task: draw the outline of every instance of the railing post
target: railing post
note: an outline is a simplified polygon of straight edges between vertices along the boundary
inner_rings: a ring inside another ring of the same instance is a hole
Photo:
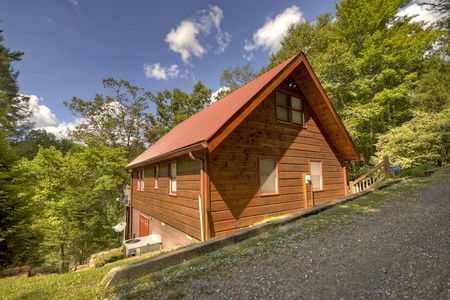
[[[388,156],[384,156],[383,158],[384,168],[385,178],[389,178],[390,176],[390,165]]]
[[[354,186],[354,182],[352,181],[349,182],[350,190],[350,194],[354,194],[355,192]]]

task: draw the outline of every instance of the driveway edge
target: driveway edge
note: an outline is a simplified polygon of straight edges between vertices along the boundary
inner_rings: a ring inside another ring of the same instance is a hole
[[[109,272],[103,279],[100,285],[105,285],[108,287],[112,287],[130,280],[136,279],[178,264],[214,251],[224,247],[229,246],[261,234],[273,228],[287,224],[309,216],[314,215],[336,206],[341,205],[372,193],[375,190],[380,190],[401,182],[408,180],[410,178],[400,178],[388,183],[380,185],[375,188],[367,190],[317,206],[271,221],[253,226],[228,235],[182,248],[159,256],[124,266],[113,268]]]

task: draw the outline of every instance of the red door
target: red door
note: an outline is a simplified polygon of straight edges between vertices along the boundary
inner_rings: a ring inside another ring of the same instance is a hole
[[[150,228],[149,223],[149,219],[142,215],[140,215],[139,218],[139,237],[148,236],[149,234]]]

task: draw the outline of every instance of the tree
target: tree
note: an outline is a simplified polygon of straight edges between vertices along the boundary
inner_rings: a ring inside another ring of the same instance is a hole
[[[124,214],[123,206],[115,200],[122,192],[124,186],[129,178],[122,168],[126,163],[123,149],[109,147],[103,144],[90,142],[85,146],[78,146],[78,150],[64,154],[52,146],[46,149],[41,148],[32,161],[21,160],[21,169],[28,177],[29,183],[34,195],[33,200],[40,213],[35,225],[40,229],[44,238],[40,248],[46,263],[57,264],[61,273],[67,270],[70,264],[82,264],[94,253],[116,245],[117,241],[116,235],[112,228],[115,224],[123,220]]]
[[[36,210],[31,199],[29,185],[22,173],[16,169],[16,165],[18,157],[11,149],[6,139],[5,134],[0,131],[0,266],[18,266],[26,264],[33,264],[38,262],[39,258],[36,250],[40,240],[40,235],[33,226],[33,221]]]
[[[428,8],[426,9],[439,12],[448,16],[448,15],[450,11],[450,0],[435,0],[437,1],[429,2],[423,2],[418,5],[427,6]]]
[[[387,132],[379,136],[378,143],[376,144],[377,150],[376,157],[389,156],[390,162],[395,165],[399,165],[405,168],[413,167],[425,164],[441,165],[450,162],[450,110],[437,113],[428,113],[417,111],[415,113],[415,117],[401,126],[394,128]]]
[[[273,62],[278,62],[280,55],[286,58],[301,50],[305,52],[338,113],[367,163],[375,151],[378,135],[409,121],[413,116],[411,97],[426,70],[426,63],[434,50],[434,46],[440,35],[439,31],[432,27],[425,27],[423,23],[414,22],[412,17],[400,17],[395,14],[410,1],[402,0],[377,1],[344,0],[337,4],[336,21],[331,23],[329,16],[322,15],[315,24],[305,22],[291,27],[289,33],[282,42],[283,48],[271,58]]]
[[[13,51],[3,45],[4,39],[2,34],[3,30],[0,30],[0,130],[6,132],[8,140],[16,140],[27,130],[32,126],[29,118],[29,99],[19,95],[19,88],[17,83],[17,79],[19,72],[14,70],[12,66],[12,62],[20,61],[23,54],[23,52]]]
[[[20,157],[24,157],[30,160],[34,158],[38,151],[40,146],[43,148],[48,148],[53,145],[56,149],[61,150],[64,155],[66,153],[76,145],[71,141],[66,139],[62,139],[58,140],[55,135],[46,131],[42,129],[38,129],[36,130],[32,130],[25,135],[21,140],[17,142],[13,142],[12,145],[15,150]]]
[[[148,130],[146,135],[148,143],[154,143],[166,133],[180,123],[209,105],[211,98],[211,90],[205,87],[201,81],[195,84],[193,91],[190,95],[176,88],[172,91],[166,90],[162,92],[158,92],[152,99],[156,105],[156,116],[153,116],[149,119],[152,125]]]
[[[220,85],[223,87],[229,87],[229,93],[248,83],[254,79],[257,75],[257,73],[249,63],[242,66],[238,65],[234,67],[229,67],[223,71],[220,81]]]
[[[73,97],[70,103],[64,102],[65,106],[69,108],[73,114],[82,118],[82,122],[75,127],[75,129],[69,132],[69,136],[76,141],[87,143],[88,140],[94,139],[112,147],[125,147],[125,156],[129,162],[144,150],[144,134],[149,128],[149,120],[152,116],[147,110],[149,107],[149,102],[152,97],[151,93],[135,86],[124,80],[117,81],[111,78],[103,79],[103,86],[113,90],[112,96],[105,96],[97,94],[94,99],[90,101],[86,101],[76,97]]]

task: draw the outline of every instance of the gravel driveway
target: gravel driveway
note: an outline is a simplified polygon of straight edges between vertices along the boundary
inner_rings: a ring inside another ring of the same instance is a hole
[[[213,275],[205,279],[193,278],[177,285],[178,297],[167,291],[155,298],[160,299],[172,298],[187,299],[450,299],[450,172],[445,172],[438,175],[440,179],[415,191],[406,199],[400,199],[389,203],[367,217],[342,226],[338,229],[304,240],[279,240],[275,251],[261,255],[255,255],[254,260],[224,275]],[[287,226],[296,227],[296,222]]]

